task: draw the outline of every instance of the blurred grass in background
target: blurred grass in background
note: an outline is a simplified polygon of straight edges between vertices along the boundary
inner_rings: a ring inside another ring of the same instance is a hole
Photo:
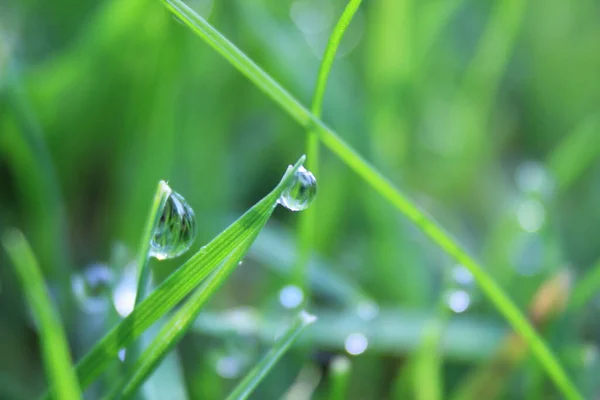
[[[361,6],[341,43],[325,96],[322,118],[423,207],[476,256],[534,322],[587,399],[600,395],[598,350],[600,327],[594,317],[600,310],[595,280],[583,277],[598,264],[600,184],[600,81],[596,76],[600,66],[600,4],[591,0],[564,1],[370,0]],[[117,318],[103,292],[96,293],[92,310],[71,294],[71,275],[102,262],[120,279],[133,259],[156,182],[163,178],[190,203],[196,213],[199,233],[195,249],[206,243],[278,182],[282,167],[304,152],[304,130],[219,56],[175,20],[158,1],[124,0],[81,2],[65,0],[50,7],[42,1],[0,1],[0,230],[20,226],[30,239],[66,322],[75,360],[80,358]],[[293,352],[284,357],[255,393],[253,398],[334,398],[341,390],[331,363],[340,354],[351,353],[347,398],[448,398],[465,394],[466,398],[559,398],[537,363],[529,359],[494,308],[473,285],[470,275],[457,266],[335,157],[323,149],[319,171],[314,257],[311,261],[312,312],[320,317]],[[297,215],[278,209],[246,259],[179,346],[145,385],[146,398],[223,398],[259,358],[278,321],[287,316],[285,294],[297,261]],[[330,33],[346,2],[329,0],[257,2],[195,0],[187,2],[304,103],[309,105],[320,60]],[[4,253],[0,271],[0,398],[30,398],[43,390],[45,384],[35,329]],[[464,389],[488,368],[496,372],[485,385],[493,394]],[[553,284],[568,269],[576,304],[567,308],[569,285]],[[154,273],[165,278],[181,261],[154,263]],[[452,313],[447,323],[440,302]],[[89,394],[103,393],[101,382]]]

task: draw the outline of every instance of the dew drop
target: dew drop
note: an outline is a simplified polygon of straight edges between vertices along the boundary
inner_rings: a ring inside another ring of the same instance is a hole
[[[233,356],[225,356],[219,358],[216,363],[216,370],[219,375],[224,378],[229,379],[233,379],[238,377],[242,371],[243,367],[242,361],[239,357]]]
[[[379,312],[379,308],[377,304],[371,301],[363,301],[359,303],[356,307],[356,311],[360,319],[367,322],[372,320],[378,316]]]
[[[296,172],[289,186],[282,194],[278,202],[280,204],[292,211],[300,211],[305,210],[309,206],[316,196],[317,190],[317,184],[316,179],[313,174],[302,166],[300,166]]]
[[[105,264],[97,263],[89,266],[79,273],[74,274],[71,278],[71,284],[74,296],[79,305],[84,312],[92,314],[98,314],[106,312],[110,306],[110,293],[114,278],[111,270]]]
[[[357,355],[361,354],[366,351],[368,345],[368,341],[365,335],[358,333],[353,333],[348,336],[344,342],[344,346],[347,352],[351,355]]]
[[[192,209],[186,202],[182,196],[175,192],[171,192],[163,209],[162,214],[154,232],[151,242],[149,254],[157,259],[162,260],[176,257],[186,252],[190,247],[195,239],[196,229],[195,215]]]
[[[456,264],[452,269],[452,277],[455,282],[461,285],[466,286],[470,286],[474,280],[473,276],[469,270],[461,264]]]
[[[279,293],[279,299],[282,306],[287,309],[293,309],[297,307],[301,304],[304,299],[304,295],[302,290],[298,286],[294,285],[286,285]]]
[[[471,298],[468,292],[461,290],[454,290],[449,293],[447,300],[448,305],[450,309],[456,313],[461,313],[467,310],[471,302]]]
[[[114,306],[117,312],[121,317],[125,318],[133,311],[134,307],[137,288],[137,279],[135,262],[125,267],[121,276],[116,284],[112,294]]]

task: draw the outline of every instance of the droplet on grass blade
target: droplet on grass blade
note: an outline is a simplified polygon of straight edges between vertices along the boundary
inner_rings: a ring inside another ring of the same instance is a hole
[[[149,254],[157,259],[162,260],[176,257],[186,252],[191,246],[194,240],[196,233],[196,224],[194,212],[182,196],[173,191],[169,196],[164,207],[159,221],[156,227],[151,240]]]
[[[301,211],[306,209],[312,202],[316,196],[317,190],[317,181],[313,174],[302,166],[300,166],[296,172],[290,184],[282,194],[278,202],[280,204],[292,211]]]

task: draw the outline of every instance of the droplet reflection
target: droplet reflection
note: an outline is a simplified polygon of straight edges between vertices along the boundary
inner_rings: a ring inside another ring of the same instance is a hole
[[[187,251],[191,246],[195,238],[196,232],[196,224],[194,212],[182,196],[175,192],[171,192],[163,209],[162,213],[151,240],[150,249],[149,254],[160,260],[172,258],[179,256]]]
[[[294,177],[289,185],[282,194],[278,202],[280,204],[292,211],[301,211],[306,209],[312,202],[316,196],[317,190],[317,183],[316,179],[311,172],[300,166],[295,173]]]

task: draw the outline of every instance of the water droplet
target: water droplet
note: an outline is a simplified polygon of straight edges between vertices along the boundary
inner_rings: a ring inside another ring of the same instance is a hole
[[[367,349],[368,345],[368,341],[365,335],[358,333],[353,333],[348,336],[345,341],[344,345],[347,352],[351,355],[358,355],[363,353]]]
[[[452,269],[452,277],[454,281],[461,285],[467,286],[472,284],[474,280],[473,276],[469,270],[461,264],[456,264]]]
[[[137,287],[137,279],[135,263],[133,263],[125,267],[120,278],[113,291],[113,302],[116,310],[120,316],[124,318],[132,312],[134,307]]]
[[[297,307],[301,304],[304,299],[304,295],[302,290],[298,286],[294,285],[286,285],[279,293],[279,300],[282,306],[287,309],[293,309]]]
[[[448,305],[453,312],[460,313],[466,311],[470,304],[471,300],[469,293],[463,290],[454,290],[449,293],[447,301]]]
[[[521,227],[524,231],[532,233],[538,231],[543,225],[545,218],[545,210],[543,205],[537,200],[531,199],[522,202],[518,205],[517,212],[517,219]]]
[[[232,379],[236,378],[241,374],[243,367],[242,361],[239,357],[231,356],[225,356],[219,358],[216,363],[216,370],[219,375],[224,378],[228,379]]]
[[[301,211],[306,209],[315,198],[317,191],[317,184],[316,179],[311,172],[300,166],[296,172],[289,186],[282,194],[278,202],[280,204],[292,211]]]
[[[127,349],[123,348],[118,351],[118,357],[121,362],[124,362],[126,355],[126,350]]]
[[[196,233],[196,225],[194,212],[181,195],[175,192],[171,192],[165,205],[151,241],[150,251],[150,255],[160,260],[177,257],[187,251],[193,243]]]
[[[356,307],[356,311],[360,319],[366,321],[370,321],[377,317],[379,313],[379,308],[377,304],[371,301],[361,301]]]
[[[110,305],[110,292],[113,281],[113,275],[111,270],[105,264],[97,263],[89,266],[79,273],[74,274],[71,279],[71,283],[74,296],[83,311],[92,314],[97,314],[106,312]]]

